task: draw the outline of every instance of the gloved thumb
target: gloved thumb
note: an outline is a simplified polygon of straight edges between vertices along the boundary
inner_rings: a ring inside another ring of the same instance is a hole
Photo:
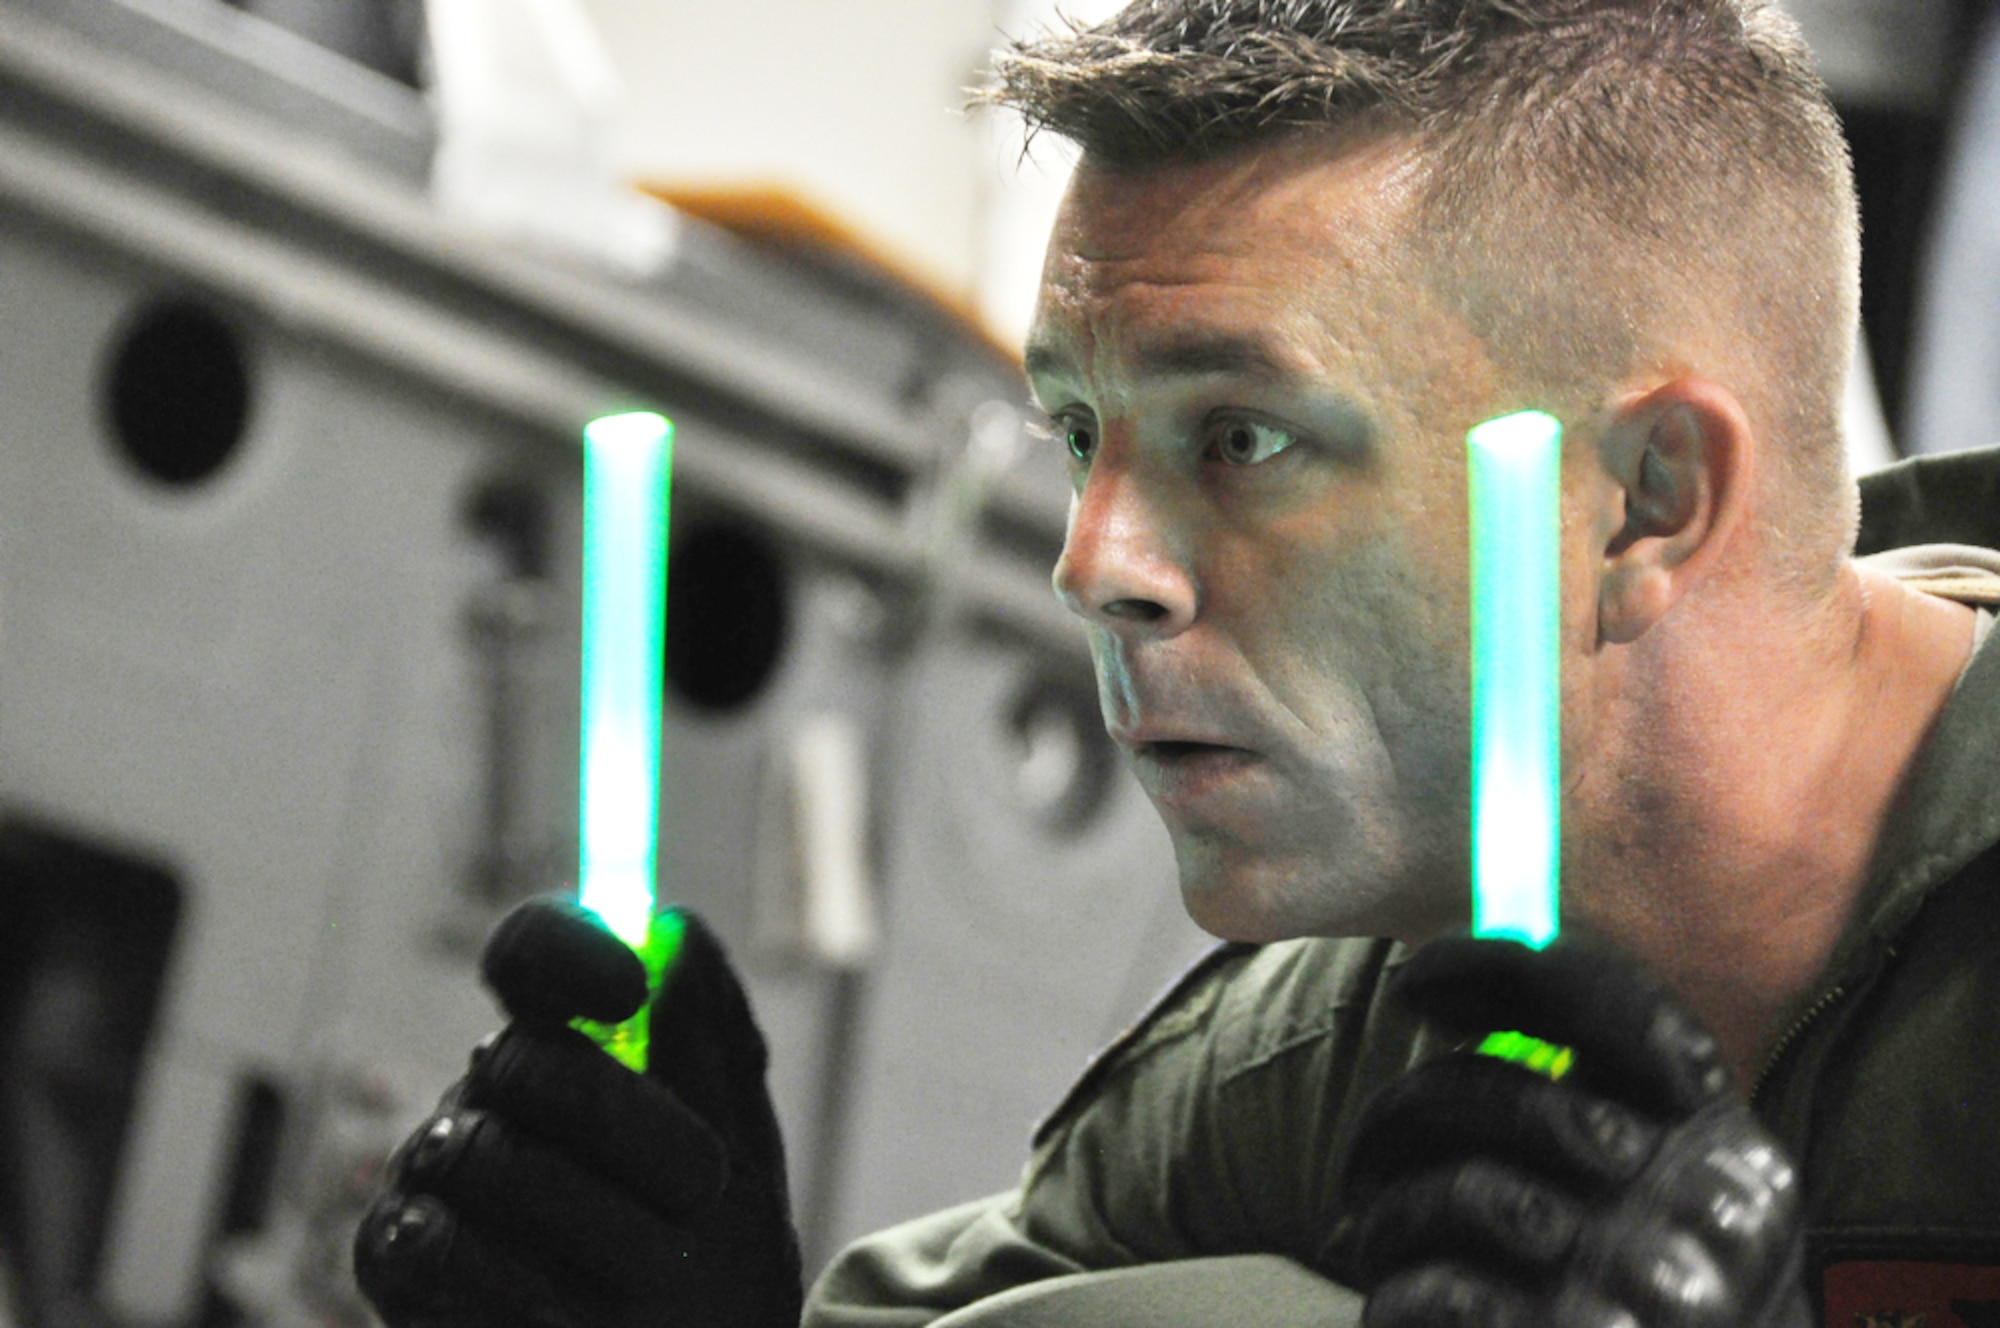
[[[579,1017],[612,1024],[627,1018],[645,1004],[648,982],[643,962],[592,913],[570,900],[551,897],[530,900],[516,907],[494,928],[481,955],[481,976],[511,1017],[531,1023],[565,1024]]]

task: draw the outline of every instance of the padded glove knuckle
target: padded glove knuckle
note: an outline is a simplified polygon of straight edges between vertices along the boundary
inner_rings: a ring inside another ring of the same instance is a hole
[[[1761,1324],[1768,1320],[1767,1306],[1797,1294],[1800,1207],[1796,1172],[1787,1157],[1741,1102],[1718,1100],[1670,1135],[1652,1165],[1587,1241],[1594,1241],[1599,1269],[1591,1279],[1642,1311],[1642,1321],[1667,1328],[1697,1328]]]
[[[1676,1082],[1676,1094],[1681,1110],[1691,1112],[1722,1095],[1729,1087],[1731,1076],[1722,1059],[1719,1042],[1689,1012],[1663,994],[1646,1032],[1646,1051],[1650,1060],[1669,1070]]]
[[[415,1193],[446,1194],[486,1121],[486,1113],[460,1108],[445,1108],[434,1114],[412,1135],[398,1155],[397,1173],[403,1185]]]
[[[1586,1249],[1595,1244],[1579,1265],[1580,1280],[1613,1301],[1629,1308],[1646,1328],[1741,1328],[1744,1305],[1736,1282],[1694,1233],[1655,1214],[1616,1219],[1595,1231],[1596,1242],[1586,1236]]]
[[[1605,1296],[1594,1288],[1573,1282],[1564,1286],[1552,1297],[1547,1311],[1540,1320],[1549,1328],[1645,1328],[1629,1308]]]
[[[1797,1270],[1801,1254],[1801,1196],[1797,1171],[1783,1150],[1740,1104],[1719,1103],[1686,1129],[1672,1158],[1662,1159],[1653,1204],[1674,1214],[1684,1228],[1698,1236],[1723,1269],[1740,1296],[1739,1321],[1763,1322],[1760,1306],[1796,1291]]]
[[[545,1275],[498,1252],[434,1195],[409,1196],[393,1191],[379,1198],[357,1229],[353,1253],[357,1284],[390,1328],[581,1328],[581,1321],[566,1309],[554,1285]]]
[[[408,1196],[393,1190],[377,1198],[357,1229],[353,1252],[357,1283],[391,1328],[451,1319],[453,1310],[464,1308],[443,1281],[456,1223],[442,1202],[429,1195]]]
[[[1625,1108],[1609,1100],[1581,1094],[1569,1094],[1556,1100],[1569,1104],[1576,1134],[1579,1138],[1578,1153],[1590,1158],[1599,1174],[1610,1182],[1620,1182],[1636,1176],[1654,1156],[1662,1136],[1662,1131]]]

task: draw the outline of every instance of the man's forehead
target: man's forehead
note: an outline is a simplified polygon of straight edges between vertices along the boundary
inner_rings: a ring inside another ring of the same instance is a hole
[[[1472,415],[1495,388],[1489,354],[1442,291],[1410,228],[1423,169],[1407,142],[1288,142],[1258,158],[1246,155],[1145,172],[1080,169],[1054,235],[1023,363],[1044,406],[1077,396],[1107,411],[1131,406],[1131,391],[1207,378],[1337,394],[1391,420]]]
[[[1312,129],[1276,136],[1206,158],[1127,169],[1085,157],[1073,175],[1058,218],[1056,236],[1075,257],[1089,261],[1118,261],[1138,247],[1192,234],[1215,246],[1254,246],[1259,239],[1306,233],[1332,222],[1385,235],[1412,198],[1423,167],[1413,141],[1404,135]]]
[[[1054,234],[1024,365],[1036,384],[1084,378],[1110,368],[1137,379],[1226,375],[1240,380],[1314,376],[1343,342],[1382,337],[1415,312],[1398,254],[1403,232],[1400,147],[1298,138],[1222,158],[1137,172],[1084,165],[1073,183]]]

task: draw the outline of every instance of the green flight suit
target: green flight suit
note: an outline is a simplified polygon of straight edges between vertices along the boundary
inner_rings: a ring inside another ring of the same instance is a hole
[[[1361,1298],[1310,1271],[1340,1210],[1337,1168],[1359,1108],[1369,1093],[1432,1049],[1425,1033],[1379,998],[1404,949],[1387,941],[1306,939],[1261,946],[1219,946],[1092,1066],[1038,1133],[1018,1189],[896,1227],[851,1246],[829,1266],[809,1295],[805,1328],[1194,1328],[1358,1325]],[[1988,632],[1935,727],[1878,853],[1871,886],[1827,972],[1759,1080],[1753,1103],[1805,1167],[1815,1294],[1823,1276],[1841,1278],[1839,1297],[1892,1296],[1896,1269],[1940,1267],[1976,1290],[1979,1268],[2000,1274],[2000,735],[2000,634]],[[1941,543],[2000,549],[2000,449],[1905,463],[1865,479],[1861,553]],[[1968,555],[1969,567],[1896,568],[1918,586],[1975,604],[2000,604],[2000,564],[1990,552]]]

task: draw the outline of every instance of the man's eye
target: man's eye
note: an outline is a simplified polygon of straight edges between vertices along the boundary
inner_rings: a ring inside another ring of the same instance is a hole
[[[1098,439],[1094,425],[1077,420],[1069,419],[1057,421],[1056,432],[1064,441],[1072,458],[1080,462],[1088,462],[1096,451]]]
[[[1289,448],[1297,441],[1296,436],[1280,428],[1250,420],[1232,420],[1223,423],[1212,435],[1212,449],[1215,455],[1228,464],[1239,466],[1253,465],[1266,461]]]

